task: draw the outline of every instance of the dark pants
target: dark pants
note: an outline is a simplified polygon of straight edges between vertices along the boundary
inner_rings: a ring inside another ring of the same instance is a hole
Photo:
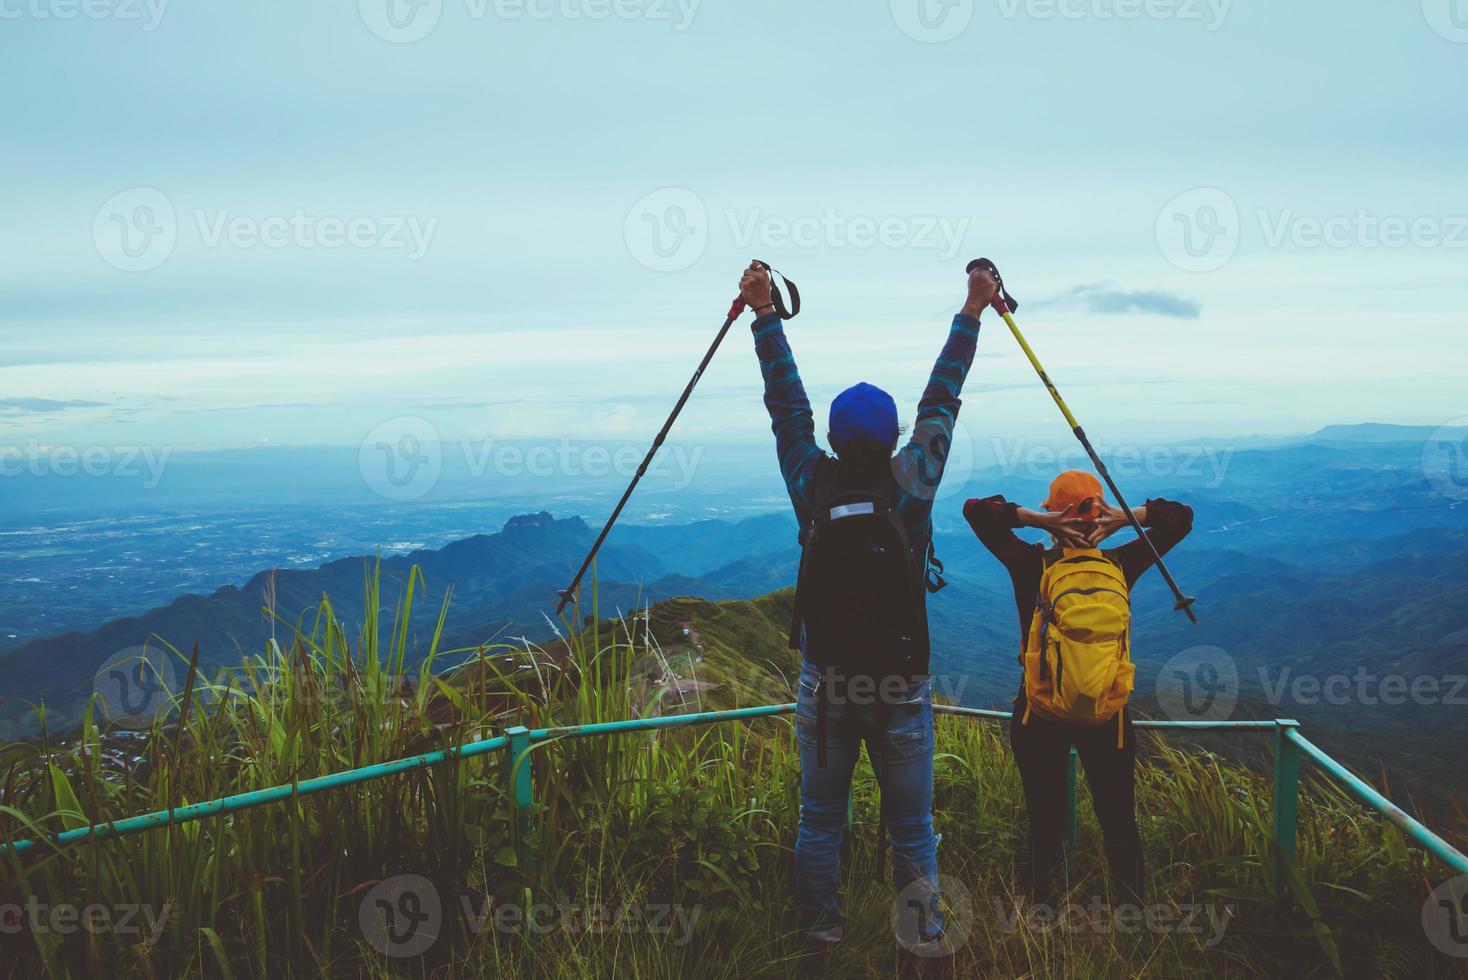
[[[1117,720],[1096,726],[1063,723],[1041,717],[1037,712],[1031,712],[1028,723],[1021,723],[1025,706],[1020,700],[1010,730],[1011,745],[1022,779],[1028,814],[1028,893],[1031,901],[1052,904],[1058,896],[1057,890],[1067,818],[1067,777],[1069,748],[1075,745],[1091,794],[1094,809],[1102,830],[1112,889],[1111,902],[1141,902],[1143,891],[1143,853],[1135,815],[1135,735],[1129,712],[1125,712],[1122,747],[1117,746]]]

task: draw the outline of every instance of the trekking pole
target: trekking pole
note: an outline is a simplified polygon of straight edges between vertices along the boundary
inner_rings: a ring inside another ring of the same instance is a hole
[[[978,267],[990,272],[997,286],[992,305],[1001,315],[1033,367],[1138,535],[1150,551],[1157,567],[1176,599],[1174,610],[1182,610],[1195,625],[1198,621],[1192,607],[1196,598],[1184,595],[1164,563],[1162,557],[1125,499],[1079,423],[1075,418],[1019,329],[1011,313],[1018,304],[1004,286],[1002,278],[994,263],[985,257],[969,262],[966,271],[970,273]]]
[[[734,322],[745,311],[746,305],[741,295],[735,299],[728,312],[726,319],[653,442],[649,450],[568,587],[560,591],[556,612],[558,616],[575,597],[581,581],[610,531],[665,439],[674,423]],[[789,290],[792,309],[787,309],[778,287],[771,283],[771,298],[781,319],[791,319],[800,312],[800,297],[796,285],[765,263],[758,262],[761,267],[784,280]]]

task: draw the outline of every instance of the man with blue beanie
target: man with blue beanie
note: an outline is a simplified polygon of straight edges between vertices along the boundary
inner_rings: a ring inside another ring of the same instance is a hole
[[[780,319],[772,303],[769,271],[756,261],[743,273],[740,294],[757,316],[752,328],[781,469],[801,530],[802,558],[790,641],[802,651],[796,722],[802,773],[800,826],[796,846],[797,903],[806,940],[827,952],[844,937],[836,886],[853,770],[864,741],[881,786],[883,823],[891,849],[898,936],[905,973],[927,960],[941,976],[951,971],[951,952],[938,903],[936,838],[932,825],[933,729],[925,596],[942,585],[933,575],[931,507],[949,454],[963,386],[975,352],[981,312],[990,305],[996,286],[987,271],[976,268],[969,278],[967,298],[955,319],[920,400],[911,438],[899,449],[900,428],[895,401],[886,391],[862,381],[840,393],[831,406],[827,438],[834,456],[818,446],[811,409]]]

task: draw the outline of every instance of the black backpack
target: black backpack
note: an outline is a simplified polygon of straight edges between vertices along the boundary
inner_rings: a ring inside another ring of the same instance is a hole
[[[848,673],[876,676],[926,674],[928,655],[924,587],[933,592],[943,585],[929,580],[929,566],[942,573],[928,546],[929,562],[915,563],[906,527],[896,509],[899,489],[888,467],[869,479],[860,479],[835,460],[817,468],[813,482],[814,522],[802,535],[802,551],[790,645],[799,649],[802,629],[807,639],[806,654],[815,664]]]

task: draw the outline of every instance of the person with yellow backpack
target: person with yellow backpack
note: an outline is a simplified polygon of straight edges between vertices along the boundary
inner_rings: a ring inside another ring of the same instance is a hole
[[[1130,523],[1122,511],[1107,504],[1100,481],[1089,472],[1071,469],[1055,477],[1041,511],[1028,510],[997,496],[966,501],[963,514],[982,543],[1004,564],[1011,577],[1019,616],[1022,676],[1011,729],[1011,745],[1022,780],[1029,820],[1027,881],[1030,900],[1049,904],[1055,897],[1066,823],[1066,779],[1070,747],[1077,748],[1102,832],[1115,901],[1142,902],[1144,860],[1135,815],[1135,735],[1126,705],[1136,676],[1131,656],[1131,588],[1156,559],[1140,538],[1113,549],[1101,550],[1100,542]],[[1190,533],[1193,514],[1189,506],[1158,498],[1133,511],[1161,556]],[[1036,527],[1051,534],[1051,546],[1022,541],[1013,531],[1020,527]]]

